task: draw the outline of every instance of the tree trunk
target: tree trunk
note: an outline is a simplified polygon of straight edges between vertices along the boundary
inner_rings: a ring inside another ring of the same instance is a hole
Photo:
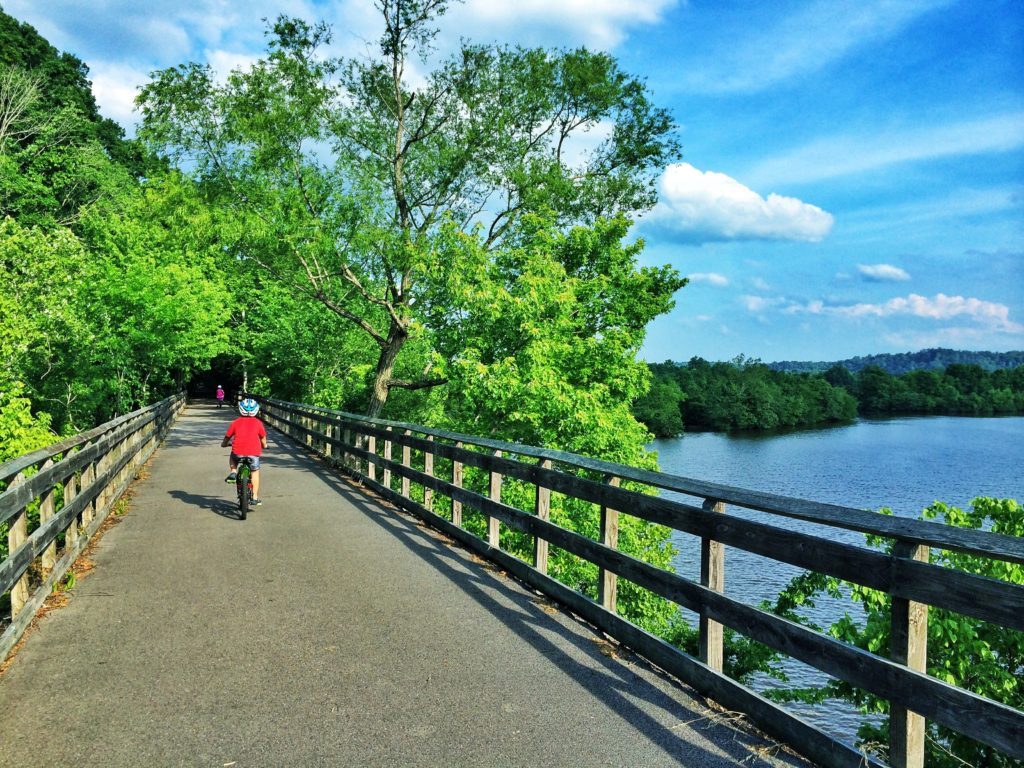
[[[393,319],[391,325],[386,343],[382,346],[376,369],[373,387],[366,415],[371,418],[377,418],[382,412],[387,400],[395,362],[398,355],[408,338],[408,331],[406,327]]]

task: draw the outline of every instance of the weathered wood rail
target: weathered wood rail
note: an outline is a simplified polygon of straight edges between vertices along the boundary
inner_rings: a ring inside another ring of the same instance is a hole
[[[722,673],[724,626],[889,701],[892,708],[890,766],[923,766],[925,719],[935,721],[1019,759],[1024,758],[1024,713],[926,675],[927,606],[936,606],[1024,632],[1024,586],[950,570],[927,562],[930,547],[953,550],[1024,564],[1024,539],[744,490],[595,460],[575,455],[268,399],[262,402],[268,423],[349,471],[368,487],[563,604],[600,629],[729,709],[744,712],[761,728],[823,766],[884,765]],[[728,546],[886,592],[893,596],[891,657],[878,656],[724,595],[724,547]],[[697,583],[617,551],[619,514],[627,514],[697,536],[701,542],[701,578]],[[626,579],[699,615],[700,651],[695,659],[615,613],[618,579]],[[548,546],[558,547],[599,567],[596,601],[548,576]],[[590,503],[600,516],[599,541],[550,522],[549,511],[553,492]],[[896,543],[893,555],[828,539],[829,527],[885,536]],[[532,563],[501,549],[502,526],[534,537]],[[533,509],[520,509],[503,500],[503,481],[508,478],[532,488]],[[782,517],[776,525],[724,513],[727,505]],[[462,525],[465,509],[486,517],[485,537],[475,535]],[[817,523],[825,535],[798,532],[785,525],[786,517]],[[692,504],[644,493],[643,486],[676,492],[702,501]],[[476,470],[478,491],[466,486],[467,467]]]
[[[7,556],[0,561],[0,605],[9,605],[0,612],[0,662],[8,656],[55,585],[61,580],[110,512],[111,508],[161,441],[186,400],[183,394],[133,412],[91,430],[0,465],[0,527],[7,527]]]

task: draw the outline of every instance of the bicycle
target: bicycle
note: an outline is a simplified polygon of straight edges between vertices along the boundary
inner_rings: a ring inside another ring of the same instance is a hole
[[[235,481],[238,500],[239,514],[239,520],[246,520],[249,509],[252,505],[253,494],[252,473],[252,459],[248,456],[239,457]]]

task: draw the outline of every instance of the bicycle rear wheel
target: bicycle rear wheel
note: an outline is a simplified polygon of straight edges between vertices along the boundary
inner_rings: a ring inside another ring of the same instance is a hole
[[[249,485],[250,477],[250,471],[248,466],[243,464],[239,466],[236,481],[239,509],[239,520],[245,520],[249,511],[250,501]]]

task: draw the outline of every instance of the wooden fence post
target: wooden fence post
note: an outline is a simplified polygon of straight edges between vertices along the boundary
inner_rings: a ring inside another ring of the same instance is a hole
[[[503,476],[495,471],[491,471],[489,479],[489,497],[492,501],[500,503],[501,499],[501,491]],[[488,528],[488,542],[491,547],[500,548],[500,521],[495,517],[488,516],[487,520]],[[496,450],[491,454],[496,458],[500,458],[502,454],[501,450]]]
[[[721,624],[710,619],[702,612],[699,618],[699,659],[712,669],[721,672],[723,668],[724,653],[723,648],[723,628]],[[709,589],[719,592],[724,592],[725,581],[724,544],[711,539],[701,538],[701,584]],[[725,503],[709,498],[703,504],[703,510],[724,513],[726,509]]]
[[[343,465],[351,469],[351,457],[347,450],[348,446],[352,444],[351,432],[350,428],[346,427],[343,432],[342,437],[342,449],[341,460]]]
[[[392,458],[392,440],[389,438],[393,428],[388,427],[387,430],[389,437],[384,440],[383,456],[386,462],[390,462]],[[382,483],[384,487],[390,490],[391,486],[392,473],[389,464],[385,462],[385,467],[383,471],[383,479]]]
[[[8,523],[8,556],[11,557],[26,541],[28,537],[27,526],[27,508],[23,507]],[[26,571],[10,589],[11,621],[17,617],[29,596],[28,581],[28,574]],[[13,488],[23,483],[26,479],[24,473],[20,472],[10,482],[9,488]]]
[[[548,563],[549,545],[547,540],[539,536],[534,538],[534,567],[543,574],[548,574]],[[535,513],[538,519],[548,521],[550,517],[550,496],[551,492],[548,487],[538,484],[536,488]],[[541,469],[550,469],[553,463],[547,459],[542,459],[539,464]]]
[[[368,458],[367,461],[367,476],[369,480],[376,481],[376,464]],[[367,451],[372,455],[376,455],[376,436],[372,435],[368,435]]]
[[[431,447],[424,451],[424,474],[430,477],[434,477],[434,459],[433,448],[431,444]],[[423,507],[429,511],[433,511],[433,503],[434,489],[424,486],[423,491]],[[433,444],[434,440],[434,435],[427,435],[427,441]]]
[[[617,574],[602,568],[599,569],[598,594],[600,604],[606,609],[614,613],[617,605]],[[601,543],[613,549],[617,549],[619,532],[619,512],[602,505],[600,512],[600,521]],[[621,478],[614,476],[606,476],[605,483],[610,486],[615,487],[620,486]]]
[[[891,654],[892,660],[915,671],[927,672],[927,645],[928,605],[893,596],[892,601]],[[925,718],[892,702],[890,714],[890,765],[894,768],[924,768],[926,722]],[[928,562],[930,555],[929,546],[897,541],[894,547],[893,557]]]
[[[71,551],[77,544],[80,514],[72,517],[65,532],[65,542],[64,551]],[[76,476],[73,472],[64,480],[64,491],[63,498],[64,506],[68,506],[74,499],[77,495],[79,487]],[[78,451],[73,451],[66,454],[69,456]]]
[[[403,444],[402,449],[402,466],[408,469],[411,467],[411,448],[408,444]],[[403,475],[401,481],[401,495],[406,498],[410,498],[410,485],[411,481],[407,475]],[[403,434],[407,437],[411,435],[411,430],[406,429]]]
[[[82,469],[80,481],[79,493],[88,493],[92,498],[85,506],[81,515],[82,525],[88,527],[94,516],[95,508],[96,504],[95,495],[90,487],[94,483],[96,475],[95,469],[96,465],[95,462],[91,462]]]
[[[460,489],[463,484],[463,463],[453,459],[452,472],[452,485]],[[462,502],[452,498],[452,524],[460,528],[462,524]],[[456,449],[460,449],[464,446],[460,440],[455,443]]]
[[[55,488],[51,486],[41,495],[40,508],[40,526],[44,524],[53,517],[55,511],[54,504]],[[40,566],[46,575],[55,567],[57,557],[56,550],[56,539],[42,551],[40,558]],[[45,471],[55,464],[53,459],[49,458],[41,465],[40,472]]]
[[[99,456],[93,465],[94,471],[94,480],[101,478],[105,472],[109,463],[110,455],[108,451]],[[109,494],[109,484],[106,484],[99,488],[95,499],[94,510],[97,515],[104,507]],[[96,442],[104,440],[110,433],[108,432],[98,438]]]

